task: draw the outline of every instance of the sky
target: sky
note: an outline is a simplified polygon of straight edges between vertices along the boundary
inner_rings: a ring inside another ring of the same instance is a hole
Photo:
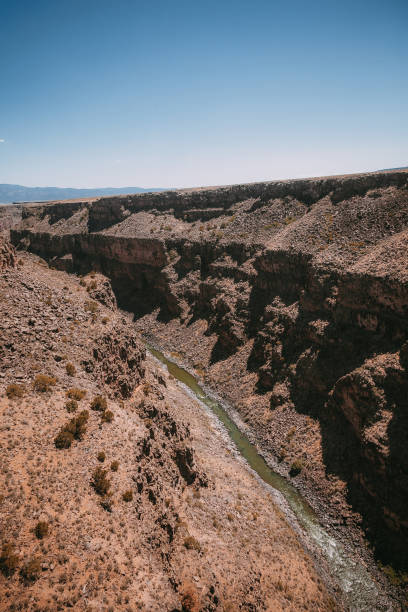
[[[94,187],[110,186],[173,187],[213,185],[357,172],[408,165],[408,0],[127,0],[0,0],[0,182],[33,186]]]

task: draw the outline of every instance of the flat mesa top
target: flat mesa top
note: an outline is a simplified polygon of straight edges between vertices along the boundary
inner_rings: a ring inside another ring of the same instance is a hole
[[[241,183],[222,185],[196,187],[178,188],[170,189],[166,191],[155,191],[131,194],[119,194],[103,196],[95,196],[87,198],[81,198],[58,200],[23,202],[17,202],[8,206],[18,205],[31,206],[45,205],[49,204],[87,202],[92,203],[96,201],[107,200],[112,200],[124,198],[136,198],[141,199],[154,197],[156,198],[165,197],[171,194],[187,195],[202,192],[225,190],[255,186],[260,186],[286,185],[298,183],[307,183],[320,182],[329,180],[334,181],[340,181],[377,175],[393,175],[408,174],[408,168],[402,168],[400,169],[381,170],[379,171],[349,174],[321,176],[267,181],[260,181],[248,183]]]

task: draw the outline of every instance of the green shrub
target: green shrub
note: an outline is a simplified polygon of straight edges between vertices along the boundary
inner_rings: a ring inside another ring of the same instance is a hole
[[[97,395],[93,400],[91,404],[91,409],[97,411],[104,412],[107,408],[107,403],[106,398],[100,395]]]

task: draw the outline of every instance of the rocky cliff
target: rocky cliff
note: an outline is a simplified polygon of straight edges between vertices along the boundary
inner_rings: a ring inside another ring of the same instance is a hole
[[[346,605],[322,558],[291,527],[275,499],[235,455],[227,439],[197,401],[176,382],[146,350],[129,317],[116,308],[106,277],[92,272],[84,278],[50,269],[42,259],[29,253],[19,253],[16,265],[11,265],[12,246],[0,244],[0,533],[0,609],[5,612],[39,612],[73,609],[77,611],[207,612],[287,610],[346,610]],[[391,609],[387,596],[374,609]]]
[[[302,487],[315,493],[314,501],[337,521],[356,524],[360,520],[383,561],[407,566],[408,428],[407,396],[408,282],[408,172],[400,171],[247,185],[63,203],[58,202],[24,207],[21,224],[10,232],[15,247],[28,249],[47,259],[54,267],[82,274],[96,269],[110,278],[119,305],[134,313],[139,325],[191,365],[237,407],[264,451],[272,454]]]

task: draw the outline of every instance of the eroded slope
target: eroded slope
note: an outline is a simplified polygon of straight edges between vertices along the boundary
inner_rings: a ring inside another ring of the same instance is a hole
[[[309,556],[266,491],[235,457],[228,444],[199,405],[148,357],[129,320],[117,309],[106,278],[94,273],[83,279],[49,269],[43,260],[23,253],[16,258],[12,247],[0,244],[0,403],[1,421],[0,610],[108,610],[183,611],[336,609]],[[60,429],[71,434],[69,447],[55,446]]]

